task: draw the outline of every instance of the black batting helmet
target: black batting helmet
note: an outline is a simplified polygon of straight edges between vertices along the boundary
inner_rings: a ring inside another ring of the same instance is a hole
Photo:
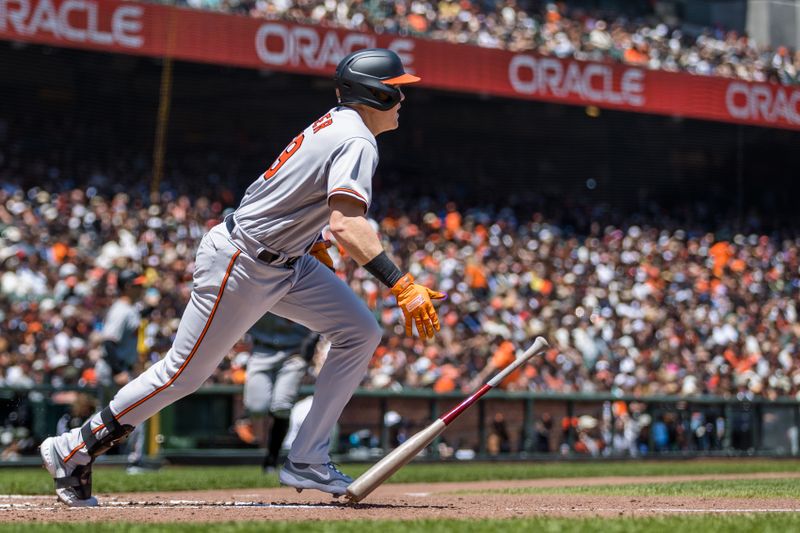
[[[117,275],[117,286],[120,291],[124,290],[131,286],[140,286],[145,284],[147,280],[146,276],[139,274],[132,270],[127,269],[120,271]]]
[[[395,85],[413,83],[419,81],[419,77],[406,73],[398,55],[391,50],[374,48],[359,50],[348,55],[338,64],[334,77],[339,93],[339,103],[344,104],[350,104],[354,103],[363,104],[383,111],[391,109],[401,100],[401,92]]]

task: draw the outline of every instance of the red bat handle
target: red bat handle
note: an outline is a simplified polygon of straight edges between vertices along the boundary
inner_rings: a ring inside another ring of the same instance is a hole
[[[483,385],[480,389],[471,395],[451,410],[439,418],[447,425],[448,425],[464,411],[487,392],[493,388],[488,383]]]

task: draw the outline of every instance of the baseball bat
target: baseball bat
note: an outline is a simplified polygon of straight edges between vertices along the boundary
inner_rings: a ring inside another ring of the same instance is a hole
[[[446,427],[462,413],[490,390],[502,382],[508,375],[526,362],[532,357],[547,348],[550,344],[542,337],[537,337],[532,345],[512,363],[497,374],[479,389],[455,407],[440,417],[426,428],[414,435],[401,445],[388,454],[348,486],[345,497],[354,503],[361,501],[403,466],[409,462],[415,457],[438,436],[443,432]]]

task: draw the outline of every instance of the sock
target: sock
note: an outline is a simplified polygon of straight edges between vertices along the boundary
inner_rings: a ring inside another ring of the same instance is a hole
[[[268,452],[264,460],[264,467],[273,467],[277,466],[278,458],[283,441],[288,433],[289,425],[289,418],[273,418],[272,428],[271,429],[268,442]]]

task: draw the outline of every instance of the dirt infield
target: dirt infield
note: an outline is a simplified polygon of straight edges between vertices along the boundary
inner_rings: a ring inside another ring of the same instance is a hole
[[[385,519],[402,520],[435,518],[517,518],[529,516],[643,516],[664,514],[766,512],[800,513],[800,500],[789,498],[749,499],[727,498],[699,498],[695,496],[650,497],[537,494],[501,494],[483,491],[506,488],[550,488],[597,485],[636,484],[716,480],[800,478],[800,474],[773,473],[767,474],[700,476],[667,476],[654,478],[606,477],[427,484],[394,484],[382,486],[361,504],[351,505],[332,499],[316,491],[305,491],[300,495],[293,489],[253,489],[222,491],[189,491],[161,493],[99,494],[100,507],[85,509],[71,509],[58,504],[53,496],[0,495],[0,522],[124,521],[129,522],[209,522],[255,520],[322,520]]]

